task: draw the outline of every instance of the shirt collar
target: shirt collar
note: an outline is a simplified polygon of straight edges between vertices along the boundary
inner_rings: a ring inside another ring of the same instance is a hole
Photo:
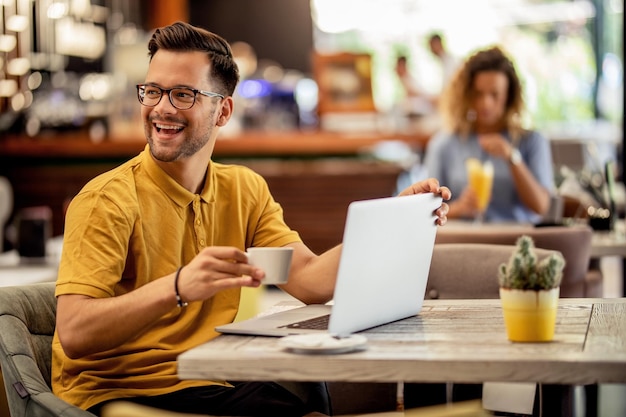
[[[148,174],[154,183],[175,202],[182,207],[189,205],[194,199],[196,194],[189,191],[182,186],[166,173],[155,161],[150,152],[149,145],[146,145],[144,149],[141,153],[142,162],[146,168]],[[205,202],[209,202],[213,200],[214,193],[212,169],[212,161],[209,161],[206,174],[203,188],[199,195]]]

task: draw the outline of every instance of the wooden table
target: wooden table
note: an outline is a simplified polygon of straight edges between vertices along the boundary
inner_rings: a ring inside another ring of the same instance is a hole
[[[363,332],[368,337],[368,349],[361,352],[333,355],[306,355],[289,353],[280,349],[276,338],[226,335],[222,335],[179,356],[179,378],[184,379],[270,380],[378,382],[443,382],[476,383],[489,381],[512,382],[531,382],[572,385],[602,383],[626,383],[626,299],[560,299],[555,338],[551,343],[513,343],[507,340],[499,300],[426,300],[422,312],[417,316]]]

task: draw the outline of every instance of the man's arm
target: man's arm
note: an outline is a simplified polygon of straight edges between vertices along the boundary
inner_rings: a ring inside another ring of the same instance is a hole
[[[93,298],[82,295],[62,295],[58,297],[57,310],[57,330],[60,342],[67,356],[71,358],[78,358],[119,346],[143,331],[165,314],[178,307],[174,285],[175,272],[121,296],[105,298]],[[247,264],[247,256],[243,251],[232,247],[211,247],[203,250],[188,264],[180,272],[178,286],[180,296],[185,302],[202,301],[214,296],[218,292],[225,289],[246,286],[258,287],[263,276],[262,271]]]
[[[121,296],[106,298],[92,298],[87,296],[74,294],[58,296],[56,323],[59,339],[66,355],[74,359],[116,347],[138,334],[176,306],[176,300],[174,290],[174,274],[154,281],[131,292]]]
[[[294,250],[288,283],[280,286],[280,288],[301,301],[307,304],[320,304],[325,303],[331,300],[333,296],[341,251],[342,246],[339,245],[329,250],[318,256],[313,253],[305,244],[298,242],[287,245],[294,248]]]

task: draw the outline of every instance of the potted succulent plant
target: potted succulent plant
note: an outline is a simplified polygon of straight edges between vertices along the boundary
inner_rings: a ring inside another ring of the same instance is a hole
[[[523,342],[536,342],[549,341],[553,339],[559,295],[559,288],[565,261],[560,253],[556,252],[541,260],[537,260],[534,243],[531,237],[524,235],[517,240],[517,249],[511,256],[508,263],[500,265],[498,276],[500,288],[500,296],[507,333],[509,340]]]

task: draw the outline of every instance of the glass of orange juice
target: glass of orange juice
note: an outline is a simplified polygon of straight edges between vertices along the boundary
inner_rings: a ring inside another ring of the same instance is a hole
[[[478,222],[482,222],[486,210],[489,204],[491,197],[493,182],[493,177],[494,171],[492,161],[486,161],[483,163],[479,160],[475,158],[470,158],[466,160],[466,166],[469,185],[476,195],[478,213],[475,219]]]

